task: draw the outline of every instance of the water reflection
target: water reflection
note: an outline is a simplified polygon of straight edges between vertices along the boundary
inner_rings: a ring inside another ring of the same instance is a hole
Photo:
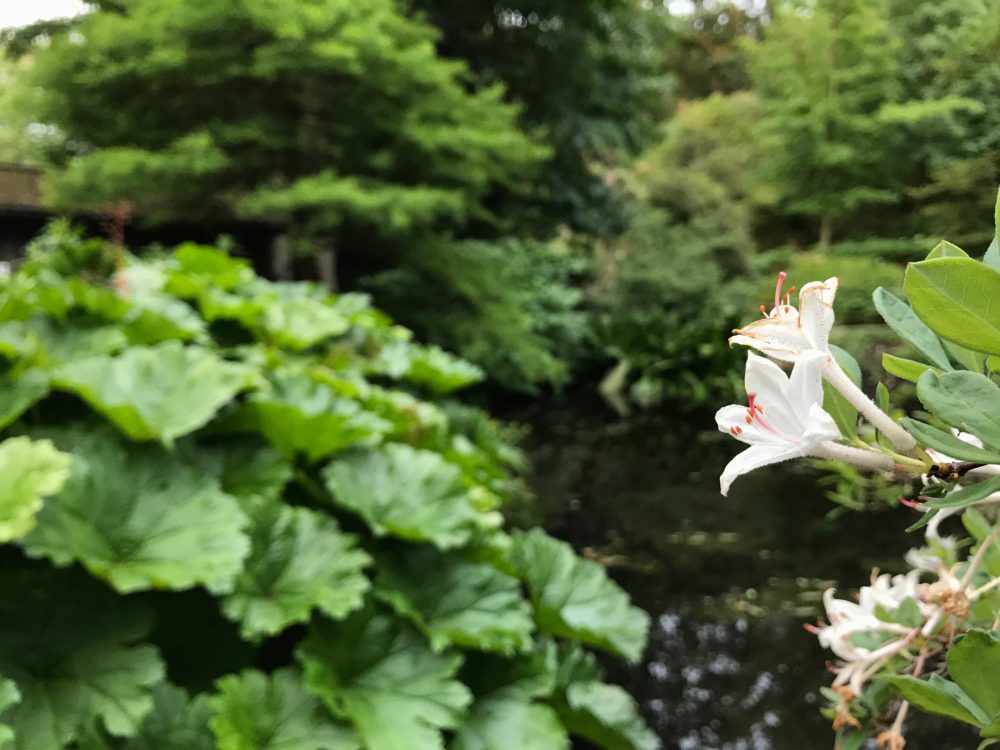
[[[613,421],[597,403],[584,410],[575,399],[572,408],[550,404],[535,414],[519,415],[533,426],[530,444],[540,519],[555,535],[568,539],[588,555],[605,563],[638,603],[655,617],[645,661],[632,669],[608,662],[609,675],[636,696],[667,750],[793,750],[833,748],[829,724],[818,714],[818,688],[830,679],[823,666],[828,656],[801,626],[819,615],[820,591],[833,584],[855,587],[865,581],[873,565],[889,571],[899,568],[903,552],[915,541],[901,532],[912,519],[904,512],[828,517],[831,506],[815,487],[815,476],[798,467],[758,473],[738,480],[729,498],[718,495],[717,473],[735,450],[721,434],[703,429],[712,424],[710,416],[680,419],[659,413]],[[952,726],[928,723],[910,728],[908,750],[955,750],[976,746],[973,738]]]

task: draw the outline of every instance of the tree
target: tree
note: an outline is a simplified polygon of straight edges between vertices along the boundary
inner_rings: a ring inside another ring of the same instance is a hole
[[[819,244],[829,245],[836,225],[844,226],[868,206],[891,204],[900,201],[907,167],[900,150],[894,124],[879,115],[884,105],[897,101],[901,93],[894,55],[895,42],[889,32],[884,3],[859,0],[819,0],[804,10],[779,12],[761,42],[750,46],[751,73],[755,89],[767,109],[760,123],[762,136],[769,140],[769,169],[782,192],[782,203],[787,212],[819,219]]]
[[[299,0],[285,4],[261,0],[130,0],[125,11],[99,10],[81,19],[73,34],[57,35],[49,46],[35,49],[34,83],[47,93],[40,114],[70,137],[62,167],[50,185],[57,206],[92,209],[128,199],[147,217],[168,219],[230,216],[268,220],[287,229],[299,246],[313,253],[319,248],[371,248],[400,237],[445,230],[484,214],[484,198],[499,185],[515,186],[546,152],[516,127],[517,107],[504,101],[502,85],[473,89],[466,65],[437,56],[434,28],[404,15],[393,0]]]
[[[554,154],[531,197],[531,205],[512,206],[522,227],[527,220],[535,233],[544,236],[559,222],[593,234],[610,235],[621,229],[613,210],[616,196],[602,174],[645,145],[664,110],[666,91],[661,51],[666,40],[668,14],[635,0],[519,0],[497,4],[495,0],[411,0],[412,6],[442,31],[441,48],[444,55],[465,59],[486,86],[502,81],[512,99],[523,106],[523,123],[552,148]]]

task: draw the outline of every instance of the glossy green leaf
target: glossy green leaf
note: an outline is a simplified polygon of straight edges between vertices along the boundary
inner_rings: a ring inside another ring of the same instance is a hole
[[[218,744],[218,750],[356,750],[361,746],[349,728],[333,720],[315,697],[307,692],[303,686],[302,676],[296,669],[282,669],[269,676],[254,670],[246,670],[237,675],[228,675],[217,681],[218,694],[210,699],[213,715],[210,724]]]
[[[957,437],[950,432],[946,432],[930,425],[908,418],[904,418],[900,421],[906,429],[925,446],[932,448],[956,460],[984,463],[1000,463],[1000,452],[986,450],[978,447]]]
[[[43,505],[43,499],[58,492],[63,486],[69,475],[72,456],[58,451],[49,440],[32,441],[24,437],[9,438],[0,444],[0,544],[20,537],[29,532],[35,525],[36,515]]]
[[[214,477],[184,464],[160,447],[122,444],[109,432],[80,429],[50,434],[56,445],[72,452],[74,459],[70,477],[62,491],[50,498],[39,514],[37,527],[23,542],[30,555],[47,557],[60,566],[76,561],[123,593],[153,588],[182,589],[202,585],[215,592],[230,591],[251,546],[243,530],[248,521],[235,499],[221,491]]]
[[[436,346],[422,346],[411,349],[410,367],[406,375],[408,380],[437,394],[447,394],[484,380],[484,373],[479,367],[448,353]]]
[[[190,698],[186,691],[167,683],[161,683],[152,689],[153,709],[146,717],[137,735],[126,740],[122,746],[121,750],[216,750],[216,745],[207,724],[211,713],[206,697],[202,695]]]
[[[611,580],[600,565],[579,557],[568,544],[550,537],[540,529],[515,534],[511,553],[511,563],[526,583],[535,607],[535,616],[540,629],[558,636],[573,638],[620,655],[631,662],[637,662],[645,648],[649,619],[645,612],[631,605],[627,594]]]
[[[934,499],[927,503],[930,508],[938,509],[945,508],[958,508],[967,506],[984,499],[994,492],[1000,491],[1000,476],[994,476],[974,484],[967,485],[940,498]]]
[[[316,622],[296,654],[304,669],[307,689],[322,700],[334,715],[349,719],[356,729],[366,750],[440,750],[442,743],[441,730],[457,728],[462,722],[471,699],[468,689],[454,678],[463,660],[458,654],[434,652],[415,629],[398,620],[371,609],[354,614],[342,623]]]
[[[940,375],[930,372],[923,374],[917,383],[917,395],[928,411],[944,422],[974,435],[992,448],[1000,449],[1000,388],[987,377],[977,373],[959,371]]]
[[[982,631],[972,631],[964,635],[947,653],[948,672],[951,678],[985,713],[991,719],[1000,718],[1000,693],[997,689],[997,680],[1000,673],[1000,644],[995,635]]]
[[[912,360],[898,357],[885,351],[882,356],[882,366],[885,371],[899,378],[912,382],[916,382],[922,374],[930,369],[934,369],[930,365]]]
[[[912,346],[937,368],[945,371],[953,369],[946,351],[938,337],[905,302],[880,286],[873,294],[873,301],[877,310],[885,321],[901,338]]]
[[[407,617],[426,634],[434,648],[441,649],[451,644],[508,654],[522,650],[530,644],[534,626],[530,607],[521,595],[520,582],[485,564],[468,562],[455,555],[442,553],[429,546],[402,551],[392,557],[380,558],[376,589],[380,596],[402,616]]]
[[[955,684],[934,673],[927,681],[907,675],[887,676],[880,678],[896,689],[904,699],[920,710],[930,713],[944,716],[979,727],[989,724],[989,717]]]
[[[309,461],[316,461],[342,451],[354,445],[369,445],[377,443],[391,427],[387,421],[361,407],[356,400],[340,397],[328,386],[300,376],[279,379],[271,390],[259,392],[253,395],[236,418],[237,426],[257,429],[279,452],[290,458],[302,453]]]
[[[930,260],[937,258],[969,258],[970,256],[964,250],[950,242],[946,241],[941,241],[931,250],[925,259]]]
[[[342,532],[335,519],[304,508],[291,508],[276,501],[249,502],[245,507],[251,519],[249,531],[252,546],[244,570],[237,578],[233,592],[223,599],[223,610],[227,616],[240,622],[244,638],[252,640],[278,633],[293,623],[306,622],[315,609],[337,620],[360,606],[370,585],[362,570],[370,561],[369,555],[357,548],[355,537]]]
[[[439,454],[400,444],[390,444],[380,448],[354,452],[330,463],[323,472],[326,485],[337,504],[360,515],[378,536],[393,535],[409,541],[429,541],[441,548],[455,547],[468,541],[476,525],[478,513],[458,468],[444,460]]]
[[[147,619],[131,606],[84,576],[40,570],[7,571],[0,582],[0,673],[14,680],[21,694],[21,701],[0,714],[0,724],[8,724],[16,734],[15,750],[55,750],[78,738],[82,728],[98,720],[112,736],[134,736],[153,707],[150,687],[161,681],[165,672],[155,649],[140,643],[148,629]]]
[[[135,347],[116,357],[96,357],[65,366],[55,373],[52,384],[77,394],[134,440],[158,439],[169,446],[177,438],[204,426],[226,402],[254,384],[254,370],[244,365],[225,361],[206,349],[186,346],[177,341],[169,341],[152,347]]]
[[[956,258],[941,258],[908,265],[905,275],[904,287],[915,311],[925,323],[939,335],[972,350],[992,354],[1000,354],[1000,273],[975,260]]]
[[[994,238],[983,258],[983,263],[997,271],[1000,272],[1000,240]]]

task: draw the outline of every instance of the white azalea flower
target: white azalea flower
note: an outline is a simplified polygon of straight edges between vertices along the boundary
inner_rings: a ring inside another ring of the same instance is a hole
[[[915,439],[879,408],[844,372],[831,353],[829,338],[835,319],[833,307],[839,282],[836,277],[808,283],[800,290],[798,307],[791,305],[791,290],[782,297],[782,285],[787,276],[783,271],[779,276],[775,291],[774,307],[767,313],[762,306],[764,317],[736,330],[729,340],[730,345],[739,344],[749,347],[779,361],[795,363],[803,356],[822,356],[822,376],[835,388],[870,422],[886,435],[897,449],[906,452],[917,446]]]
[[[758,468],[794,458],[814,455],[821,444],[840,438],[840,433],[833,419],[822,409],[823,395],[819,360],[816,356],[799,358],[789,376],[775,363],[749,352],[745,375],[745,383],[748,399],[748,406],[732,405],[721,408],[716,415],[718,428],[750,446],[739,454],[726,466],[720,479],[721,491],[725,495],[735,478]]]
[[[795,362],[804,352],[813,351],[829,354],[829,335],[834,322],[833,305],[839,280],[833,277],[823,282],[812,282],[804,286],[800,292],[798,309],[790,304],[791,290],[782,298],[782,286],[787,274],[783,272],[779,275],[775,293],[774,307],[764,317],[736,330],[729,340],[731,345],[736,344],[747,346],[780,361]]]

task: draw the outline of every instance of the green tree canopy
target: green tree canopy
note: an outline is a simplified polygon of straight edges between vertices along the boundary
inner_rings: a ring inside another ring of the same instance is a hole
[[[347,247],[371,247],[371,240],[444,228],[483,214],[483,199],[500,184],[512,185],[547,152],[516,128],[517,107],[504,101],[502,85],[474,88],[466,65],[438,56],[435,31],[430,25],[404,15],[394,0],[301,0],[289,4],[259,0],[131,0],[122,13],[109,6],[84,17],[73,30],[36,49],[33,82],[46,93],[40,115],[70,136],[62,168],[50,185],[56,204],[69,208],[93,208],[128,199],[147,217],[195,219],[224,216],[263,219],[283,225],[305,240],[340,240]]]
[[[760,128],[772,151],[767,167],[780,189],[785,212],[820,219],[820,244],[829,244],[835,225],[857,217],[861,211],[875,205],[891,204],[900,200],[905,172],[896,158],[900,153],[896,125],[879,115],[884,105],[899,101],[900,85],[895,60],[895,40],[889,32],[884,3],[859,0],[819,0],[805,9],[788,9],[777,14],[761,42],[751,46],[751,73],[755,91],[766,107]]]

